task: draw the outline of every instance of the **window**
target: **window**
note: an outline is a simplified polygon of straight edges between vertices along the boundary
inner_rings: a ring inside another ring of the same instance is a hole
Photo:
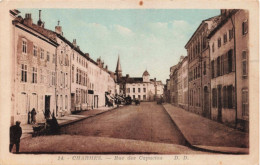
[[[133,88],[133,93],[135,93],[135,88]]]
[[[233,59],[233,50],[232,49],[228,51],[228,73],[232,72],[234,66]]]
[[[146,100],[146,95],[143,95],[143,100]]]
[[[43,59],[44,59],[44,50],[42,48],[40,51],[40,58]]]
[[[71,74],[72,80],[72,84],[74,81],[74,66],[72,66],[72,76]]]
[[[27,53],[27,43],[24,39],[22,42],[22,53],[28,54]]]
[[[221,47],[221,38],[219,38],[218,41],[218,47]]]
[[[217,108],[217,90],[218,89],[214,88],[212,90],[212,106],[213,108]]]
[[[248,75],[248,68],[247,57],[247,53],[248,52],[244,51],[242,53],[242,76],[245,77]]]
[[[231,85],[230,84],[227,88],[227,96],[228,106],[227,104],[228,107],[226,108],[233,108],[233,105],[234,101],[233,98],[234,100],[233,96],[234,98],[233,94],[234,96],[233,92],[233,86]]]
[[[133,99],[135,99],[135,95],[133,95]]]
[[[65,73],[65,85],[66,83],[65,87],[68,87],[68,73]]]
[[[203,49],[205,49],[207,44],[207,38],[205,37],[203,37]]]
[[[220,55],[217,59],[217,76],[220,76],[220,71],[221,67],[220,60]]]
[[[225,85],[223,88],[223,108],[227,108],[228,107],[227,103],[228,105],[227,93],[227,89]]]
[[[203,74],[206,75],[206,61],[204,61],[203,64]]]
[[[49,63],[50,59],[50,53],[48,51],[47,53],[46,59]]]
[[[230,29],[229,32],[229,39],[230,41],[233,37],[233,29]]]
[[[127,93],[130,93],[130,88],[127,88]]]
[[[141,100],[141,96],[139,95],[138,94],[138,99]]]
[[[212,52],[214,52],[214,42],[212,45]]]
[[[248,97],[248,89],[242,89],[242,116],[247,116],[248,118],[249,114],[249,110]]]
[[[65,95],[65,109],[69,108],[68,107],[68,97],[69,96]]]
[[[227,33],[225,33],[224,36],[224,45],[227,41]]]
[[[79,72],[78,74],[79,71],[77,67],[76,78],[76,83],[78,83],[79,77]]]
[[[55,72],[52,72],[52,86],[55,86]]]
[[[36,57],[37,57],[37,46],[34,45],[33,48],[33,56]]]
[[[54,53],[53,56],[52,63],[55,63],[56,59],[55,60],[56,57]]]
[[[143,92],[146,92],[146,88],[143,88]]]
[[[37,68],[36,67],[32,67],[32,83],[37,83]]]
[[[27,65],[23,64],[21,64],[21,82],[27,82]]]
[[[138,93],[142,92],[141,91],[141,88],[138,88]]]
[[[244,35],[248,33],[248,21],[247,20],[243,22],[242,25],[242,35]]]
[[[224,73],[225,75],[224,70],[224,56],[223,54],[220,58],[221,69],[220,73],[221,77]]]
[[[44,70],[40,69],[40,83],[44,83],[44,78],[43,71]]]

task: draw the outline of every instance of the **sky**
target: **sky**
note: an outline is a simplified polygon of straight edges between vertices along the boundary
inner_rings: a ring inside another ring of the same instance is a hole
[[[63,31],[63,35],[70,41],[77,40],[77,44],[84,53],[89,53],[91,58],[95,60],[100,57],[105,63],[110,71],[115,71],[118,55],[120,59],[123,75],[129,74],[132,77],[141,77],[146,68],[150,74],[150,78],[156,78],[164,83],[169,77],[170,71],[170,67],[178,63],[181,55],[187,56],[187,52],[184,47],[201,22],[203,20],[220,14],[220,10],[181,9],[120,9],[116,10],[98,9],[41,9],[41,20],[45,22],[45,28],[55,31],[55,27],[59,21]],[[38,9],[17,9],[21,12],[20,15],[24,18],[26,13],[32,13],[33,22],[37,23],[39,16]]]

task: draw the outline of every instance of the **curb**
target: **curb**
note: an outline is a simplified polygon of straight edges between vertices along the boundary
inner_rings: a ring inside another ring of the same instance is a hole
[[[64,126],[78,122],[83,120],[86,119],[97,116],[103,114],[107,112],[109,112],[118,108],[120,107],[116,107],[111,109],[110,109],[100,113],[88,116],[80,118],[81,119],[74,120],[70,122],[67,122],[59,124],[60,127],[64,127]]]
[[[244,154],[248,154],[250,153],[244,152],[234,152],[222,151],[209,149],[201,147],[200,147],[197,145],[192,145],[188,139],[186,136],[185,138],[185,136],[179,127],[170,115],[162,103],[162,106],[164,110],[169,117],[172,122],[177,128],[181,134],[184,138],[187,145],[189,147],[193,149],[201,151],[208,152],[223,154],[230,154],[239,155]]]

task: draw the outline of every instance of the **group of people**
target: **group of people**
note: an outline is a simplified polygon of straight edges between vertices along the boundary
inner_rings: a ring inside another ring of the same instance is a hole
[[[10,128],[10,141],[9,150],[11,153],[14,145],[16,146],[16,153],[18,153],[20,148],[20,139],[22,135],[22,129],[20,125],[21,123],[20,121],[16,121],[15,125],[12,125]],[[54,113],[53,112],[52,119],[48,121],[49,117],[50,119],[50,114],[51,114],[49,109],[46,109],[44,113],[47,124],[51,125],[50,126],[50,129],[54,132],[56,132],[59,128],[59,126],[56,118],[55,117]],[[36,115],[37,113],[34,107],[32,110],[28,112],[28,124],[36,124]]]

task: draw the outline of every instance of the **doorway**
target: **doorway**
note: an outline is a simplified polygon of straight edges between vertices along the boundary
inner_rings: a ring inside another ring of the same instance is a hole
[[[205,86],[204,89],[204,104],[203,109],[204,107],[203,112],[203,116],[209,118],[210,118],[210,114],[209,101],[209,91],[207,86]]]
[[[45,112],[44,110],[45,117],[46,119],[50,117],[50,96],[46,95],[45,96]]]
[[[94,95],[94,108],[98,108],[98,95]]]
[[[222,89],[221,91],[222,87],[221,85],[218,85],[217,89],[218,87],[218,99],[217,103],[218,111],[218,117],[217,118],[218,122],[222,122],[222,92],[221,94]]]

